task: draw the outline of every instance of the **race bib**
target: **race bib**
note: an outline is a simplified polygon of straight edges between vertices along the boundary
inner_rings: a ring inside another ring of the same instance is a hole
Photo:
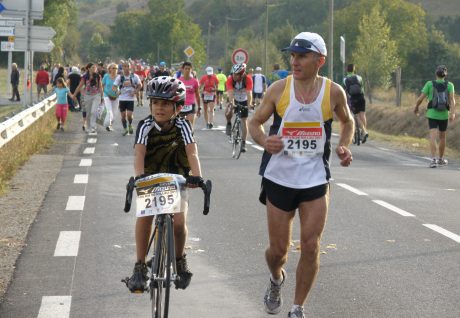
[[[212,101],[214,100],[214,96],[216,96],[212,93],[207,93],[205,92],[203,97],[204,101]]]
[[[281,130],[281,134],[284,145],[283,153],[288,156],[300,158],[305,157],[313,157],[323,153],[324,151],[325,138],[324,129],[320,122],[284,122],[283,126]]]
[[[185,105],[181,108],[181,112],[188,112],[193,110],[193,105]]]
[[[136,200],[136,216],[139,217],[151,216],[161,214],[168,214],[182,212],[180,210],[181,196],[180,186],[175,178],[167,175],[159,175],[158,177],[144,181],[139,182],[136,186],[137,197]]]

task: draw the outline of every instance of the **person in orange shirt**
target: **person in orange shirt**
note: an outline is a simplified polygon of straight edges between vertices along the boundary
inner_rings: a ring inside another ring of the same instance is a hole
[[[213,72],[213,67],[206,67],[206,74],[200,80],[200,88],[202,92],[202,97],[204,108],[204,116],[208,130],[213,128],[214,109],[216,98],[216,94],[219,82],[216,76]]]
[[[48,72],[45,69],[43,65],[42,65],[36,75],[35,82],[37,86],[37,97],[39,101],[40,99],[40,94],[43,89],[44,95],[45,97],[47,93],[47,87],[50,83],[49,76]]]

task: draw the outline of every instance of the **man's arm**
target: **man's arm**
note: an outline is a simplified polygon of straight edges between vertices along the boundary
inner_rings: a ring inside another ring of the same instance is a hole
[[[414,109],[414,113],[417,115],[418,115],[419,107],[422,102],[427,98],[427,95],[423,94],[425,93],[421,93],[416,102]]]
[[[449,94],[450,115],[450,120],[453,122],[455,120],[456,116],[456,105],[455,96],[454,92],[453,92]]]
[[[340,123],[340,136],[338,145],[336,147],[336,153],[340,159],[342,166],[349,166],[352,160],[352,156],[351,152],[348,148],[352,140],[355,124],[349,108],[347,105],[346,95],[342,87],[336,83],[332,83],[331,88],[331,101],[333,101],[332,106],[335,113]]]
[[[283,143],[280,136],[274,135],[266,137],[263,125],[273,114],[276,109],[276,105],[284,89],[286,79],[274,83],[269,87],[265,96],[260,106],[249,123],[249,132],[255,142],[262,146],[266,151],[273,154],[277,153],[283,149]]]

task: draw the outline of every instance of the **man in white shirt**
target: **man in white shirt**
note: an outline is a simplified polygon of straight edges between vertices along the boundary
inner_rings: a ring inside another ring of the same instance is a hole
[[[262,99],[265,93],[267,88],[267,83],[266,78],[262,73],[261,75],[262,68],[260,67],[256,67],[255,72],[256,73],[252,76],[253,80],[253,103],[252,107],[253,109],[258,106],[259,106]]]

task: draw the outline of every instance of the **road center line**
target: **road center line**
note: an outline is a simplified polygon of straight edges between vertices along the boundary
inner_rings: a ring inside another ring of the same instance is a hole
[[[88,138],[87,142],[93,144],[97,142],[97,138]]]
[[[87,174],[76,174],[74,177],[74,183],[79,184],[84,184],[88,183],[88,179],[89,175]]]
[[[354,193],[361,196],[367,196],[368,194],[357,189],[346,184],[341,183],[337,183],[337,185]]]
[[[71,296],[43,296],[39,312],[37,318],[65,318],[70,316]]]
[[[88,147],[84,149],[83,154],[94,154],[95,151],[95,147]]]
[[[70,210],[74,211],[83,210],[84,208],[85,196],[69,196],[68,199],[66,207],[65,211],[66,210]]]
[[[384,201],[380,200],[372,200],[373,202],[386,208],[394,212],[406,217],[414,217],[416,216],[408,212],[390,204]]]
[[[460,243],[460,236],[445,229],[434,224],[424,224],[422,225],[449,238],[457,242],[458,243]]]
[[[92,166],[92,159],[81,159],[79,166],[81,167],[85,166],[87,167]]]
[[[61,231],[57,242],[54,254],[55,257],[66,256],[77,256],[78,254],[79,244],[81,236],[81,231]]]

